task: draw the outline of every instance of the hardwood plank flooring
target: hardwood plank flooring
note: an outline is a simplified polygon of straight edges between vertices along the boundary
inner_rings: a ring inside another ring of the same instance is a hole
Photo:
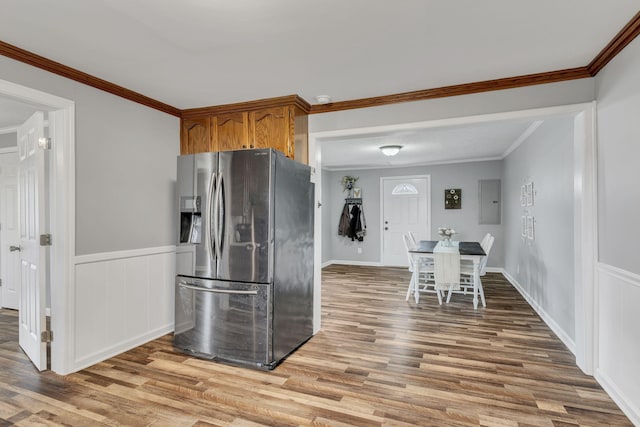
[[[17,346],[17,312],[0,309],[0,425],[256,426],[260,425],[375,426],[621,426],[632,425],[599,385],[576,367],[574,357],[501,275],[489,273],[483,280],[488,307],[472,310],[471,296],[455,295],[451,304],[439,306],[434,295],[423,295],[419,304],[404,301],[409,275],[406,269],[369,267],[331,266],[323,270],[322,330],[271,372],[256,371],[194,358],[172,349],[172,335],[168,335],[64,378],[50,372],[38,373]]]

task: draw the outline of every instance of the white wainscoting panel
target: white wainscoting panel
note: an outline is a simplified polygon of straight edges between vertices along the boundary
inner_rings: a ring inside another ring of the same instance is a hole
[[[75,293],[74,297],[75,313],[74,331],[75,343],[73,363],[75,371],[86,367],[173,331],[174,321],[174,289],[176,254],[174,246],[82,256],[75,258]]]
[[[635,274],[603,263],[598,263],[598,306],[596,323],[597,327],[597,351],[595,376],[598,381],[634,424],[640,426],[640,275]]]

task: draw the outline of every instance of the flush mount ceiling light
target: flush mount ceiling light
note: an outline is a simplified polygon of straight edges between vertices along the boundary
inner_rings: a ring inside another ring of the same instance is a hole
[[[397,145],[386,145],[388,146],[383,146],[379,147],[383,154],[387,156],[393,156],[397,155],[402,147],[403,146]]]
[[[315,97],[317,103],[320,104],[328,104],[332,102],[332,100],[330,96],[326,95],[319,95]]]

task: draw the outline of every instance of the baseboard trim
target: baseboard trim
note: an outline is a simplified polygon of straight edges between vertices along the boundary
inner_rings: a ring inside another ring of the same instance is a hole
[[[605,391],[620,408],[635,426],[640,426],[640,408],[632,402],[628,401],[616,386],[615,384],[608,376],[598,369],[596,369],[595,378]]]
[[[383,265],[379,262],[361,261],[347,260],[331,260],[322,264],[322,268],[329,266],[333,264],[342,265],[365,266],[370,266],[379,267]]]
[[[174,324],[171,323],[128,340],[100,351],[85,356],[79,359],[75,360],[71,368],[70,372],[76,372],[103,361],[139,346],[170,333],[174,331]]]
[[[486,267],[485,271],[487,272],[496,273],[502,273],[504,276],[505,272],[504,268],[500,267]]]
[[[117,251],[75,256],[74,261],[75,265],[98,262],[137,257],[154,255],[166,253],[176,253],[176,246],[170,245],[172,246],[166,246],[129,250]]]
[[[576,350],[575,342],[566,333],[551,317],[525,290],[506,270],[502,270],[502,274],[523,297],[527,302],[556,335],[567,347],[575,356]]]

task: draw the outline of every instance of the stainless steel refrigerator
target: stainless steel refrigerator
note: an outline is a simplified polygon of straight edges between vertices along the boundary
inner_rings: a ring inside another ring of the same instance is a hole
[[[314,186],[310,179],[310,167],[287,158],[273,149],[258,149],[179,156],[177,166],[177,191],[179,207],[178,256],[175,295],[175,323],[174,346],[190,354],[265,369],[272,369],[283,358],[311,337],[313,328],[313,268]]]

